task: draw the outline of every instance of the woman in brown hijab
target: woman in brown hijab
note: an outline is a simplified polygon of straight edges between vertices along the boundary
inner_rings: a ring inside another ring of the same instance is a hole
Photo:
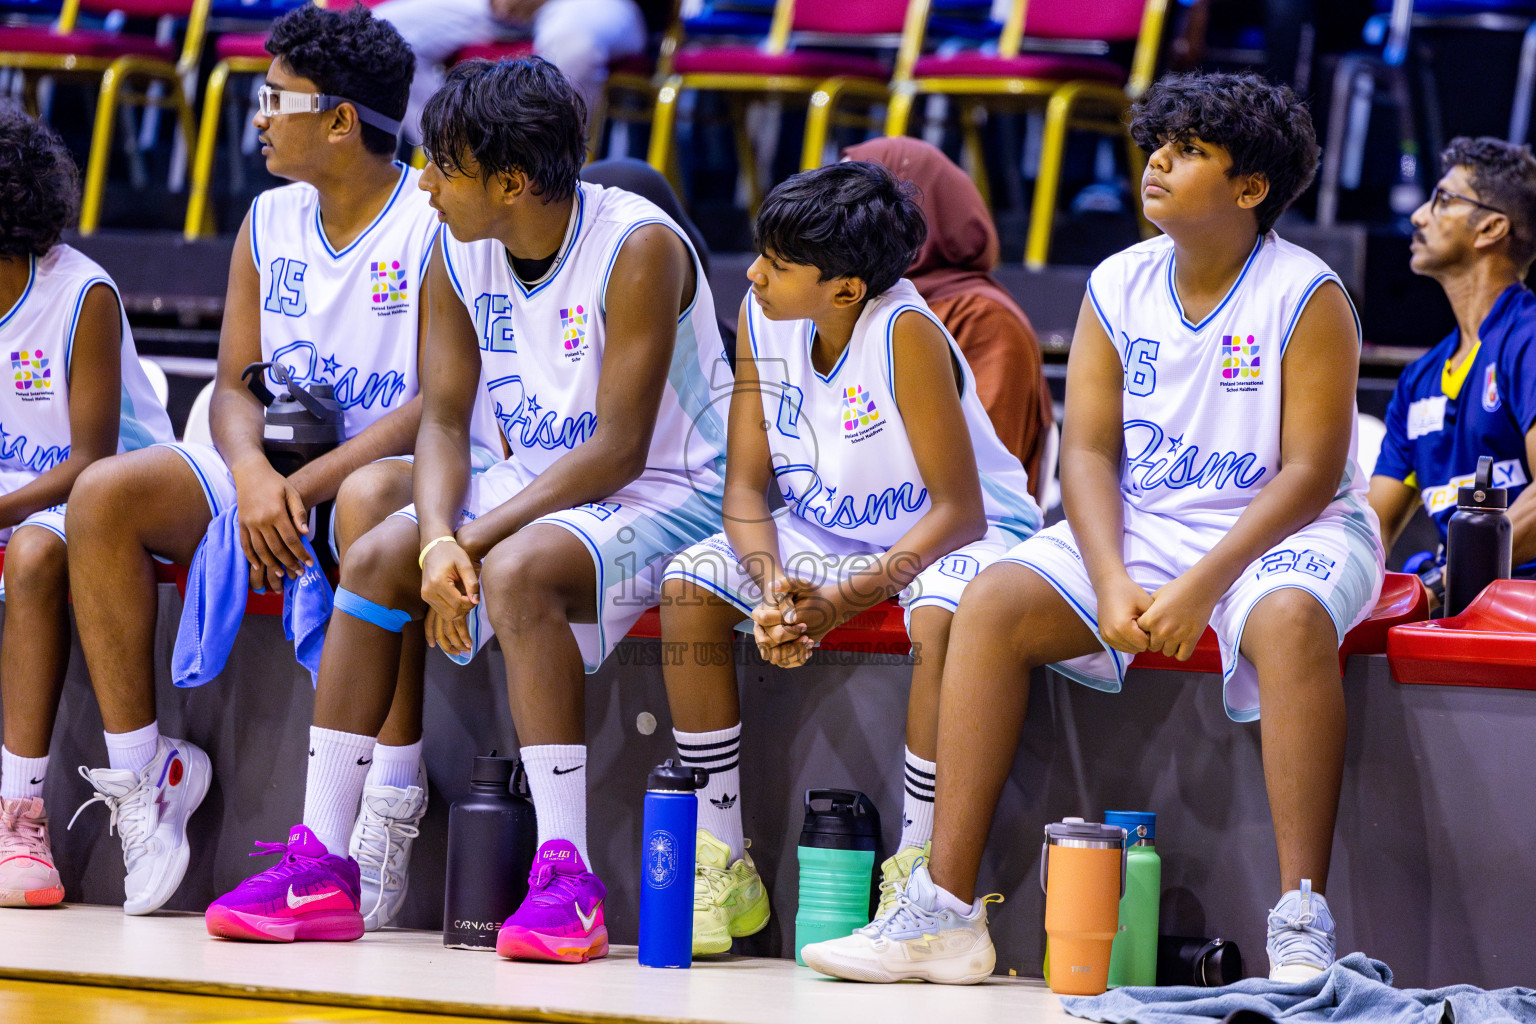
[[[978,394],[1003,444],[1018,457],[1029,473],[1031,492],[1039,499],[1041,454],[1053,420],[1051,398],[1043,377],[1039,342],[1027,315],[990,273],[999,260],[999,237],[982,197],[969,176],[932,145],[911,137],[886,137],[856,145],[844,151],[847,159],[878,162],[921,189],[920,202],[929,226],[927,239],[906,274],[958,343],[976,378]]]

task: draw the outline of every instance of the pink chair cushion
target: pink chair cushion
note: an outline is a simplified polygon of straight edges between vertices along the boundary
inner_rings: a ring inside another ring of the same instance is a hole
[[[485,59],[495,61],[506,59],[513,59],[533,54],[533,45],[531,40],[522,39],[518,40],[494,41],[471,44],[460,49],[450,58],[450,64],[472,59]]]
[[[1126,71],[1113,62],[1079,55],[1027,54],[1012,58],[1003,58],[974,51],[966,51],[950,56],[923,56],[915,62],[913,73],[914,78],[967,77],[977,76],[1002,77],[1055,81],[1088,80],[1122,84],[1127,78]]]
[[[0,27],[0,51],[68,55],[109,58],[127,55],[149,56],[174,61],[178,55],[175,48],[156,44],[152,38],[82,30],[60,35],[47,27]]]
[[[796,31],[823,32],[850,35],[864,35],[901,33],[907,6],[906,0],[836,0],[836,2],[799,2],[795,6],[792,24]]]
[[[1030,0],[1026,12],[1025,36],[1040,38],[1112,40],[1130,40],[1138,35],[1145,10],[1145,0],[1096,0],[1092,3],[1084,3],[1080,0]]]
[[[129,17],[158,18],[164,16],[183,18],[189,16],[193,4],[188,0],[82,0],[81,7],[84,11],[102,14],[111,11],[120,11]]]
[[[889,76],[890,69],[886,63],[874,58],[816,50],[797,50],[778,55],[769,55],[752,46],[720,46],[679,51],[674,62],[674,71],[680,74],[718,74],[775,75],[820,78],[845,76],[884,80]]]
[[[215,53],[219,59],[240,58],[267,58],[271,56],[265,48],[266,33],[229,33],[219,36],[215,43]]]

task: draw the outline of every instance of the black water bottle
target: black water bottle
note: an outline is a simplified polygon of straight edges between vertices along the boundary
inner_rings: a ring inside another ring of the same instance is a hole
[[[1512,525],[1507,515],[1508,499],[1506,488],[1492,486],[1492,457],[1480,457],[1473,485],[1459,487],[1458,505],[1449,522],[1447,533],[1447,553],[1444,615],[1459,615],[1494,579],[1510,579],[1512,570]]]
[[[444,917],[444,946],[475,950],[494,950],[502,923],[519,907],[527,893],[528,878],[536,848],[537,826],[524,771],[520,760],[490,756],[475,757],[469,793],[452,804],[449,812]]]

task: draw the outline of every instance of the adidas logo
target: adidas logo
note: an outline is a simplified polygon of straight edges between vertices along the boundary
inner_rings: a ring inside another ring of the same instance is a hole
[[[710,801],[713,805],[722,810],[726,810],[732,808],[737,801],[738,795],[725,794],[720,798],[711,798]]]

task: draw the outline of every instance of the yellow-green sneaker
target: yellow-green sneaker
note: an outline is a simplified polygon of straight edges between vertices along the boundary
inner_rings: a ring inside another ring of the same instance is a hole
[[[765,927],[770,917],[768,895],[749,853],[733,862],[729,862],[730,848],[706,830],[700,828],[697,832],[692,952],[695,956],[728,952],[734,939],[754,934]]]
[[[881,864],[882,877],[878,907],[875,916],[877,920],[886,917],[895,907],[897,898],[904,889],[915,865],[920,860],[927,862],[931,855],[931,840],[922,847],[911,846],[900,849]]]

